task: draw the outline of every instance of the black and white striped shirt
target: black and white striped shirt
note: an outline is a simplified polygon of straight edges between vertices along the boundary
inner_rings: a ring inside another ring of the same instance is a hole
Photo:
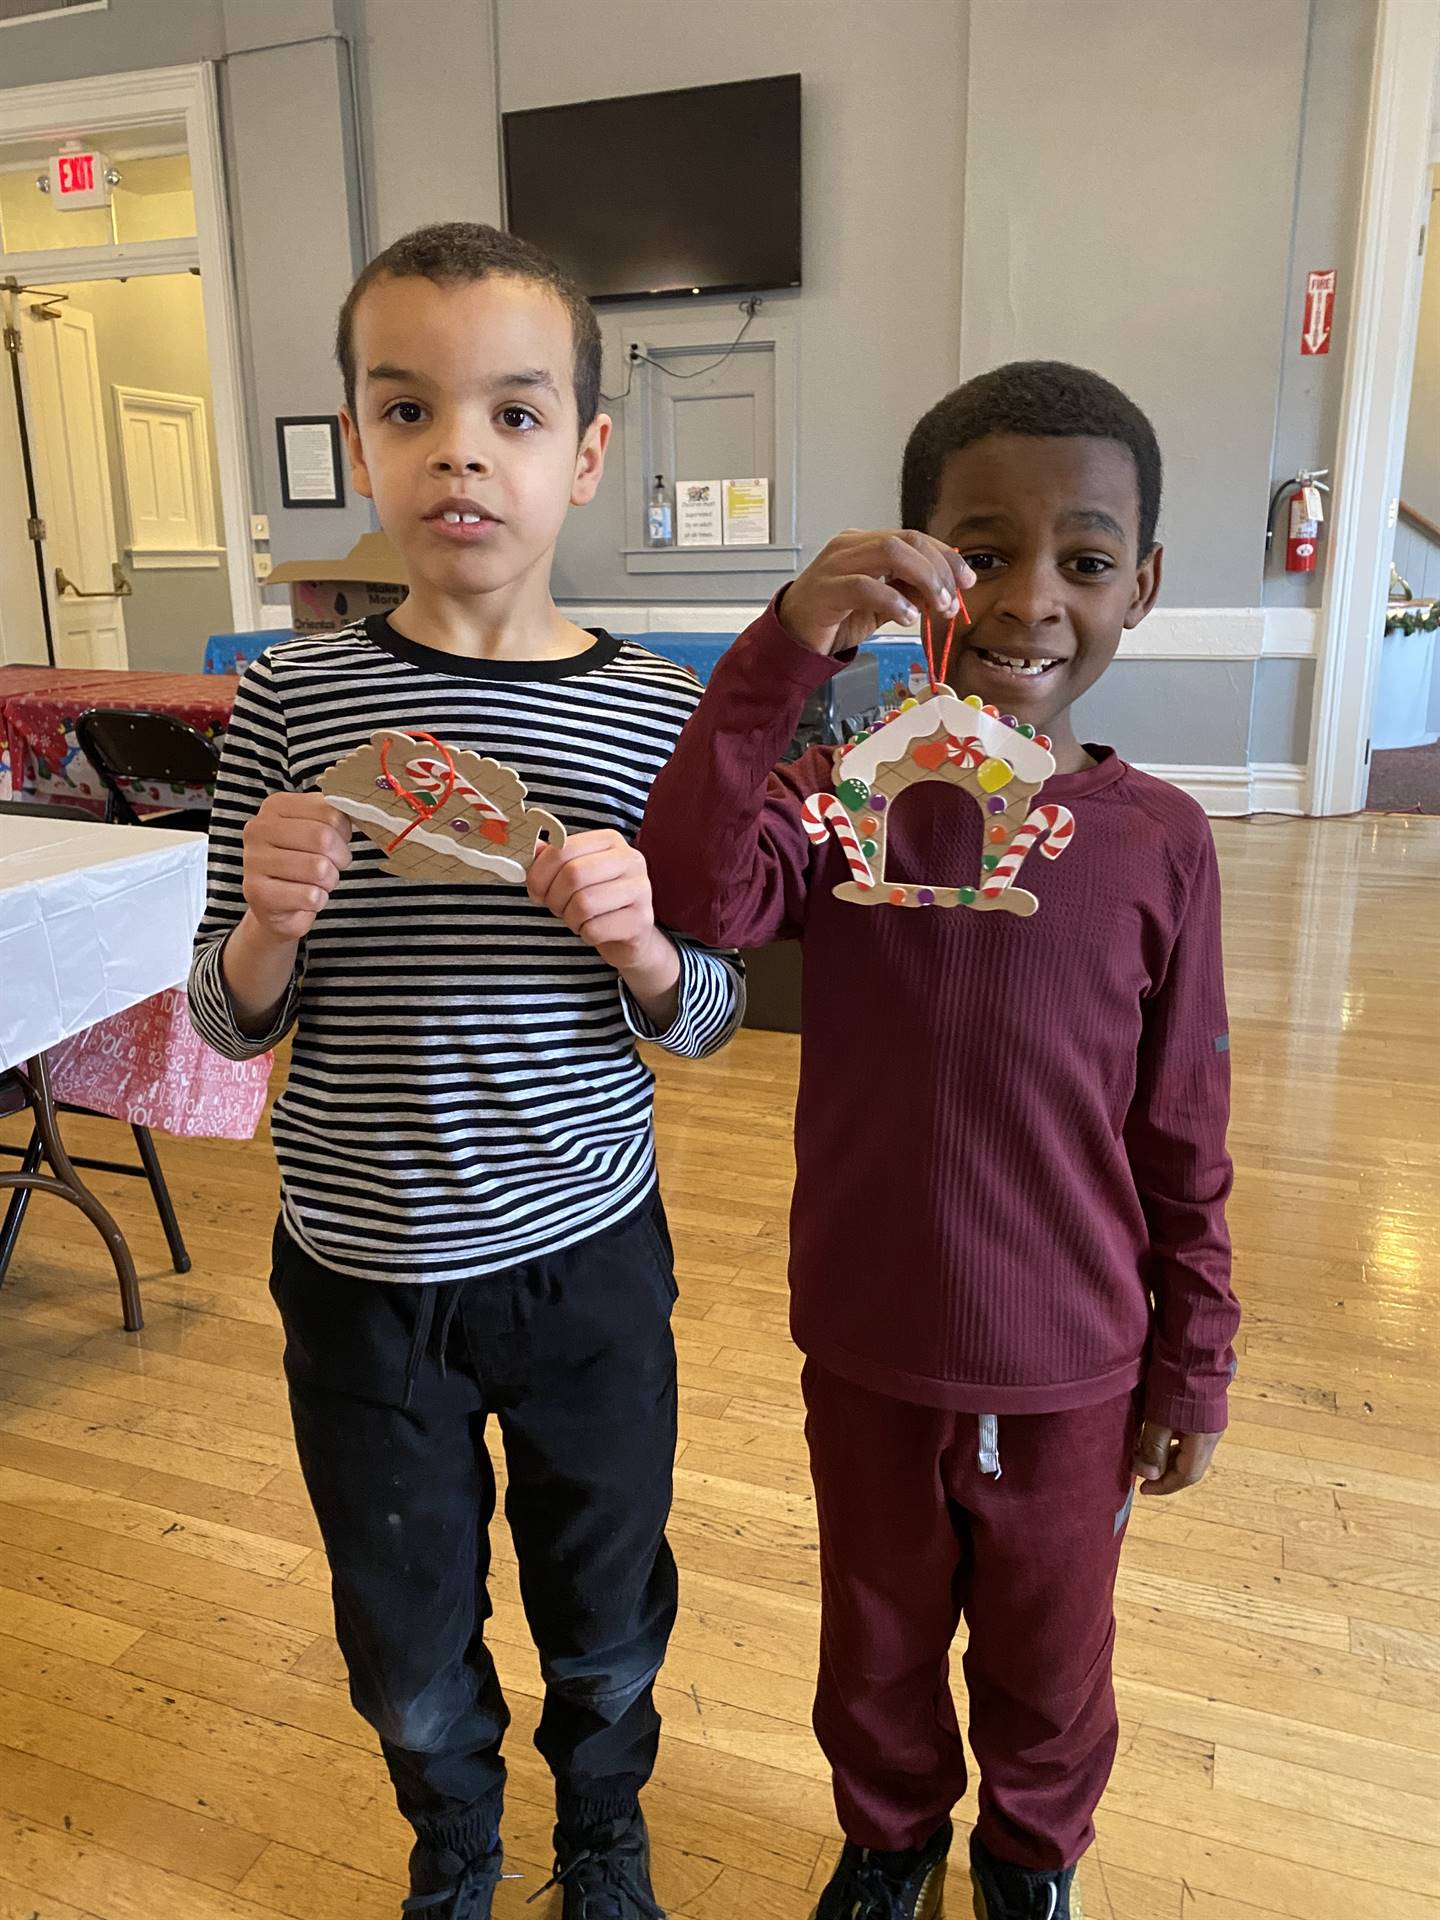
[[[443,1282],[496,1272],[580,1242],[636,1212],[655,1181],[651,1074],[636,1050],[637,1036],[691,1058],[717,1051],[736,1030],[744,1005],[739,962],[682,940],[680,1009],[671,1031],[657,1035],[609,965],[517,886],[481,883],[413,884],[386,871],[381,848],[356,831],[353,861],[302,947],[295,982],[273,1032],[256,1039],[241,1033],[220,971],[223,944],[242,916],[242,828],[270,792],[313,789],[320,773],[383,726],[427,731],[456,749],[474,749],[518,770],[530,799],[576,831],[609,828],[636,838],[650,787],[700,695],[689,674],[638,646],[600,633],[584,654],[551,662],[480,661],[443,654],[402,638],[381,615],[334,636],[278,643],[249,668],[236,695],[210,826],[209,902],[197,938],[190,983],[191,1017],[205,1041],[231,1059],[258,1055],[296,1025],[288,1085],[273,1114],[287,1229],[324,1266],[362,1278]]]

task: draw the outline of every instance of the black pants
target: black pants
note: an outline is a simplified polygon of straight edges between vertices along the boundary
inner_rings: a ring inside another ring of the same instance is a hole
[[[676,1569],[664,1532],[670,1506],[676,1434],[676,1365],[670,1318],[675,1292],[670,1246],[658,1197],[636,1219],[584,1245],[506,1273],[449,1287],[354,1280],[318,1265],[278,1226],[271,1288],[286,1330],[285,1364],[299,1457],[330,1561],[336,1625],[355,1707],[378,1732],[401,1811],[417,1832],[416,1885],[434,1879],[433,1857],[445,1851],[473,1861],[495,1844],[505,1775],[500,1748],[509,1717],[483,1633],[496,1485],[483,1434],[490,1414],[498,1418],[507,1462],[506,1514],[516,1549],[522,1597],[547,1689],[535,1742],[556,1776],[558,1819],[574,1830],[630,1812],[654,1767],[660,1725],[652,1693],[676,1614]]]

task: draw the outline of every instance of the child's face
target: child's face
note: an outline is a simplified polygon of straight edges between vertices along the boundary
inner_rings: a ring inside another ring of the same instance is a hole
[[[1154,604],[1160,581],[1161,549],[1140,560],[1138,482],[1132,454],[1121,444],[1101,438],[1038,438],[995,433],[948,457],[943,469],[937,504],[927,531],[958,549],[979,577],[965,598],[974,625],[957,631],[949,682],[960,696],[973,694],[1045,732],[1099,678],[1114,657],[1124,630],[1135,627]]]
[[[490,594],[545,568],[569,506],[590,501],[599,483],[610,422],[602,415],[580,436],[574,387],[572,327],[563,303],[534,283],[499,275],[482,281],[441,284],[414,277],[380,279],[361,299],[354,319],[356,407],[344,421],[355,489],[373,500],[385,531],[407,560],[411,583],[452,595]]]

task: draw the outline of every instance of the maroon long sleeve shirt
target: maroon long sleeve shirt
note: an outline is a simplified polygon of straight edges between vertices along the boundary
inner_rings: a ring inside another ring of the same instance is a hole
[[[955,908],[866,907],[833,898],[849,871],[835,835],[813,847],[800,818],[805,798],[832,785],[832,753],[820,750],[778,767],[805,700],[840,664],[796,644],[770,609],[726,654],[651,796],[642,835],[661,921],[715,947],[755,947],[789,935],[803,941],[804,980],[796,1177],[791,1226],[792,1327],[798,1346],[817,1362],[870,1389],[929,1405],[998,1414],[1057,1411],[1097,1403],[1145,1381],[1145,1415],[1180,1431],[1222,1430],[1238,1320],[1225,1221],[1229,1063],[1216,862],[1207,820],[1190,798],[1095,747],[1096,766],[1046,782],[1039,801],[1063,803],[1076,823],[1062,859],[1027,858],[1022,884],[1040,900],[1032,918]],[[888,877],[951,886],[974,884],[984,851],[982,814],[963,790],[931,783],[907,791],[889,815]]]

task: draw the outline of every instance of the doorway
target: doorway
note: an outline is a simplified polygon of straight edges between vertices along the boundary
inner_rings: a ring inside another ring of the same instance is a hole
[[[237,341],[212,77],[196,67],[0,92],[0,306],[6,352],[0,359],[0,662],[198,673],[210,633],[253,628],[258,620]],[[88,173],[105,184],[104,203],[75,209],[55,203],[55,167],[69,151],[100,154]]]
[[[55,665],[197,672],[204,639],[230,626],[229,556],[217,537],[221,519],[210,373],[199,277],[194,272],[30,286],[13,296],[21,345],[19,386],[12,384],[29,458],[44,570],[36,573],[36,588],[46,590]],[[18,500],[24,475],[0,455],[0,499]],[[33,598],[29,657],[45,642],[35,624],[37,592]]]
[[[1426,252],[1390,583],[1372,723],[1372,754],[1366,806],[1371,810],[1440,815],[1440,564],[1440,238],[1434,238],[1440,207],[1440,155],[1431,170]]]
[[[1432,119],[1440,80],[1440,0],[1379,0],[1358,241],[1355,256],[1327,570],[1319,627],[1317,676],[1310,733],[1311,811],[1320,815],[1355,813],[1366,806],[1394,533],[1398,516],[1412,363],[1415,352],[1432,167],[1440,158],[1440,123]]]

